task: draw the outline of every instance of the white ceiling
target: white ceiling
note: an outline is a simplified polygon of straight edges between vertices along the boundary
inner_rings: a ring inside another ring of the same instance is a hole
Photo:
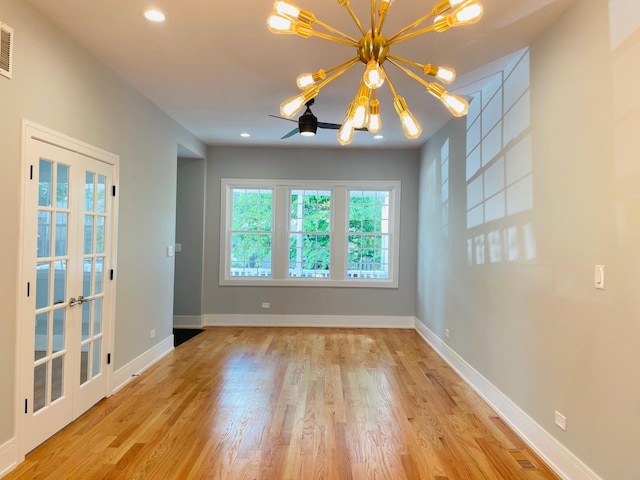
[[[272,0],[28,0],[37,8],[105,64],[204,142],[219,145],[278,145],[338,146],[334,130],[320,130],[315,138],[296,136],[279,140],[297,124],[267,116],[279,114],[279,104],[298,93],[294,78],[300,73],[330,67],[356,55],[355,49],[321,39],[271,34],[266,27],[266,19],[272,9]],[[450,30],[441,34],[429,33],[398,45],[391,52],[421,63],[449,65],[458,71],[458,79],[449,90],[461,90],[482,75],[477,69],[527,45],[565,11],[575,0],[482,0],[486,13],[478,24]],[[357,132],[352,146],[417,147],[451,118],[442,105],[416,82],[390,66],[388,70],[399,93],[405,97],[411,110],[424,127],[421,140],[407,140],[402,131],[386,85],[380,94],[384,140],[374,140],[368,132]],[[364,66],[359,63],[346,74],[324,88],[316,99],[313,111],[321,122],[341,123],[349,103],[355,94]],[[296,0],[300,6],[315,13],[317,18],[358,39],[357,28],[345,9],[335,0]],[[432,6],[431,2],[395,0],[382,31],[388,36],[426,13]],[[166,13],[167,22],[153,25],[141,15],[149,7],[158,7]],[[369,21],[369,1],[351,0],[351,5],[365,26]],[[240,132],[250,132],[251,139],[240,138]]]

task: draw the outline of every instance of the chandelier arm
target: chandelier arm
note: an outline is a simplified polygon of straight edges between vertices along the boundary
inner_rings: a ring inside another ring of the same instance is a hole
[[[378,24],[376,28],[376,32],[379,33],[382,31],[383,24],[386,19],[390,6],[390,4],[393,0],[385,2],[381,2],[380,7],[378,11]]]
[[[354,47],[358,47],[359,44],[357,42],[345,39],[331,35],[320,32],[312,31],[311,36],[313,36],[324,39]]]
[[[316,20],[315,24],[321,27],[350,41],[357,45],[357,40],[346,34],[336,29],[325,23],[318,20]]]
[[[320,89],[339,77],[352,67],[359,61],[359,57],[355,57],[352,59],[347,61],[340,65],[335,67],[335,69],[339,69],[335,73],[318,84],[316,88]]]
[[[412,71],[396,62],[393,58],[387,57],[387,60],[407,75],[415,80],[426,88],[429,88],[429,83],[419,76]]]
[[[388,84],[392,94],[394,98],[398,96],[397,92],[393,84],[390,79],[390,78],[386,69],[383,65],[379,66],[382,68],[385,74],[386,80]]]
[[[395,60],[396,62],[400,62],[420,69],[424,69],[425,65],[400,57],[394,55],[388,54],[386,59]]]
[[[376,5],[376,0],[371,0],[370,12],[371,22],[371,31],[373,36],[375,36],[378,32],[376,29],[375,17]]]
[[[325,73],[328,74],[343,68],[344,67],[348,65],[350,68],[358,59],[359,61],[359,57],[355,57],[352,59],[350,59],[346,61],[332,67],[328,69],[325,69]]]
[[[411,24],[402,29],[387,40],[392,41],[399,37],[405,33],[419,26],[427,20],[433,17],[433,11],[417,20]]]
[[[348,2],[344,6],[356,24],[358,28],[363,36],[367,34],[366,33],[360,21]]]
[[[390,45],[402,42],[415,37],[431,31],[435,31],[435,25],[431,25],[425,28],[400,36],[396,35],[387,41],[387,44]]]

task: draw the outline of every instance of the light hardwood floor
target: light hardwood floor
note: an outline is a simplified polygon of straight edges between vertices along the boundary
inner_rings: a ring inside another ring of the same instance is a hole
[[[558,478],[454,372],[412,330],[271,328],[210,328],[178,348],[114,396],[104,400],[64,430],[29,454],[24,462],[5,479],[212,479],[239,480],[388,479],[392,480],[551,479]]]

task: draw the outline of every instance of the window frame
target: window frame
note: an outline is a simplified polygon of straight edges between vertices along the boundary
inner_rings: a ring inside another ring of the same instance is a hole
[[[221,183],[219,286],[285,286],[387,288],[398,288],[400,219],[401,203],[401,181],[335,181],[313,180],[236,179],[222,178]],[[389,275],[387,279],[367,278],[347,278],[348,258],[347,254],[349,230],[349,190],[388,191],[390,204],[389,239]],[[232,207],[232,191],[239,188],[250,189],[271,189],[273,193],[272,200],[272,242],[271,277],[242,277],[230,275],[230,262]],[[325,278],[289,277],[289,249],[291,209],[290,200],[293,190],[323,190],[331,192],[330,226],[330,276]]]

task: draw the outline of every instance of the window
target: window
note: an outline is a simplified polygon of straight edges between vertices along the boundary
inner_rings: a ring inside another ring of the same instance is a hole
[[[230,241],[230,275],[244,277],[271,277],[273,225],[272,218],[273,190],[266,189],[232,188],[231,192],[232,200]]]
[[[292,190],[290,196],[290,256],[289,277],[303,277],[326,278],[330,277],[330,220],[331,192],[327,190]]]
[[[318,181],[241,180],[222,179],[221,255],[220,285],[268,285],[384,287],[397,287],[400,182],[356,182],[342,183]]]
[[[374,278],[387,279],[389,275],[389,221],[390,191],[349,190],[349,224],[348,247],[348,269],[347,273],[350,278]]]

